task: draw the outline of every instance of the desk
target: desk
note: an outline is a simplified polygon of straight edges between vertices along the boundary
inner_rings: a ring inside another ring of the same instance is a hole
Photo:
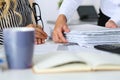
[[[97,72],[83,72],[65,73],[49,74],[37,74],[33,73],[31,67],[30,69],[20,70],[6,70],[0,73],[0,80],[120,80],[120,71],[103,71],[99,72],[101,71]],[[34,62],[36,62],[36,58],[34,57]],[[38,54],[37,55],[35,54],[34,56],[37,56]]]
[[[34,74],[31,69],[26,69],[28,70],[8,70],[0,74],[0,80],[120,80],[120,72],[115,71],[105,72],[88,72],[74,73],[65,73],[59,74],[61,73],[57,74],[41,74],[37,75],[39,74]]]

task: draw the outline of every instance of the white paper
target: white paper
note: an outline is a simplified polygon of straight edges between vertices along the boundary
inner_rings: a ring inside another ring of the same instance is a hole
[[[74,42],[79,44],[80,45],[89,44],[93,45],[104,44],[120,44],[120,28],[116,28],[112,29],[114,28],[110,29],[112,28],[107,28],[99,26],[87,24],[83,25],[79,25],[75,26],[74,27],[70,26],[70,30],[72,30],[68,33],[65,33],[65,35],[66,39],[70,42]]]
[[[58,44],[42,44],[40,45],[35,45],[34,52],[34,54],[45,54],[52,51],[56,51],[58,46]]]
[[[80,46],[78,44],[74,43],[63,43],[65,44],[59,43],[53,43],[52,41],[52,43],[49,41],[44,44],[36,45],[35,44],[34,50],[34,54],[47,54],[51,52],[58,51],[69,51],[73,52],[78,51],[80,50]],[[73,49],[74,49],[74,50],[73,51]]]

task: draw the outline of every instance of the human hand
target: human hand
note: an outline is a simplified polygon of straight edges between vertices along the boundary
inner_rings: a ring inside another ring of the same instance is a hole
[[[114,21],[110,20],[108,20],[105,25],[105,27],[110,28],[117,28],[118,27]]]
[[[67,41],[64,36],[63,33],[65,32],[69,32],[70,31],[68,27],[66,21],[67,23],[66,18],[64,15],[60,15],[57,20],[55,26],[54,31],[53,29],[52,37],[54,42],[62,43],[66,43]]]
[[[45,43],[45,39],[47,39],[47,34],[43,31],[41,26],[39,25],[34,24],[30,24],[26,27],[31,27],[35,29],[35,44],[41,44]]]

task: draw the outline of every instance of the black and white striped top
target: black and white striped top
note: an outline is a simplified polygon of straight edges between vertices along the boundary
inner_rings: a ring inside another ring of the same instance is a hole
[[[3,39],[2,32],[4,28],[13,27],[24,27],[29,24],[32,23],[31,10],[29,6],[29,0],[16,0],[18,1],[17,4],[16,12],[20,13],[22,17],[22,24],[18,24],[20,23],[20,17],[14,13],[12,9],[14,8],[11,6],[10,5],[9,13],[10,15],[5,18],[2,18],[0,21],[0,44],[4,43],[3,42]],[[2,11],[0,8],[0,16]]]

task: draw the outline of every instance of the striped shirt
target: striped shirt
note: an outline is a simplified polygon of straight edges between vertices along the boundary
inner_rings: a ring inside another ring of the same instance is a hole
[[[13,27],[25,27],[27,25],[32,23],[31,10],[29,6],[29,0],[17,0],[17,5],[16,12],[18,12],[22,17],[22,22],[20,25],[20,17],[14,13],[13,8],[14,7],[10,6],[10,8],[8,12],[10,15],[6,16],[5,18],[1,18],[0,23],[0,44],[4,43],[3,42],[3,34],[2,36],[3,32],[2,34],[4,28]],[[0,8],[0,16],[2,11]],[[12,6],[14,4],[11,3]]]

